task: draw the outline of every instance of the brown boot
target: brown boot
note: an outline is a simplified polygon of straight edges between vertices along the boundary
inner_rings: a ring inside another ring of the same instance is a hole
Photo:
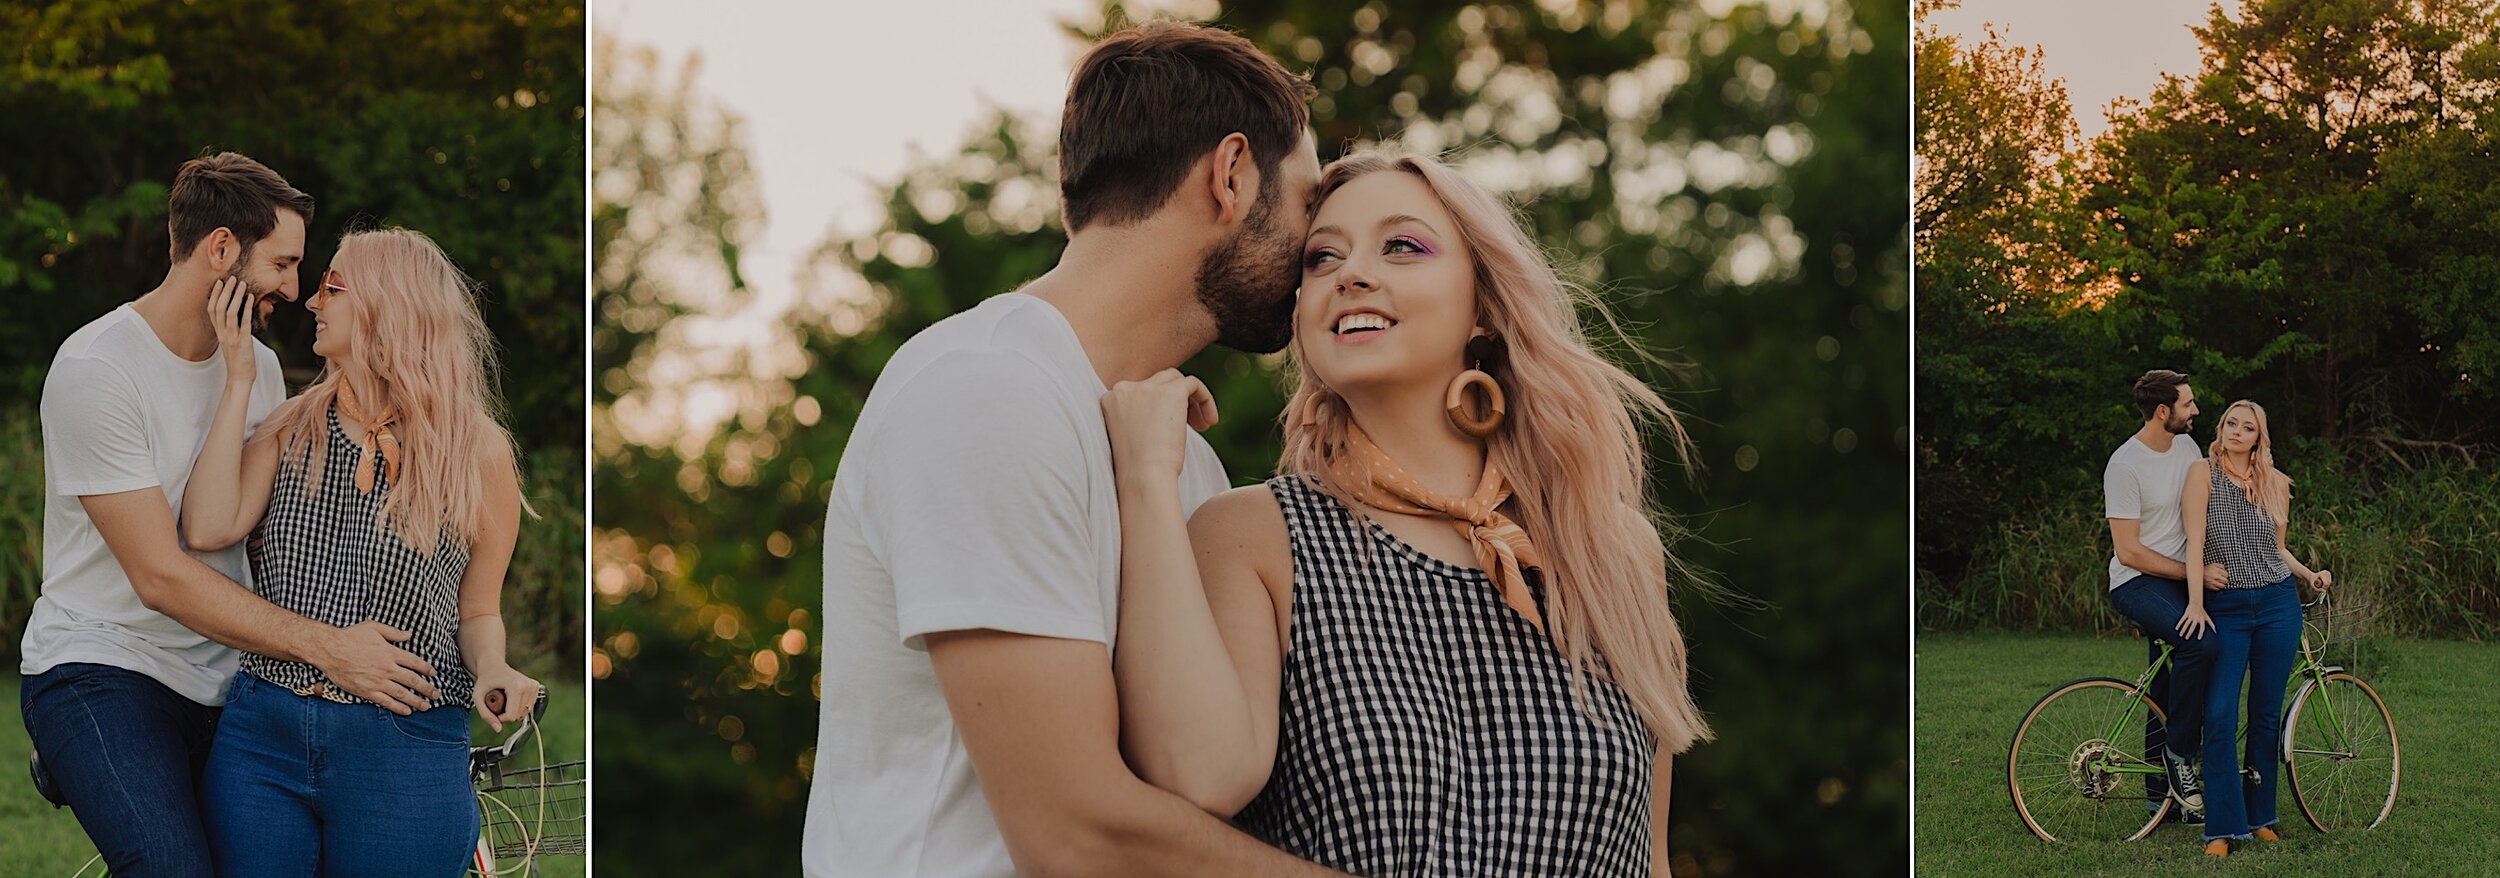
[[[2215,839],[2206,843],[2204,850],[2205,855],[2217,858],[2223,858],[2228,856],[2230,848],[2229,839]]]
[[[2256,839],[2261,841],[2272,842],[2279,841],[2281,837],[2269,827],[2262,827],[2252,830],[2252,836]]]

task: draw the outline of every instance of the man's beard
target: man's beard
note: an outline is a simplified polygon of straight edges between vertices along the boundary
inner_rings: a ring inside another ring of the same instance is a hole
[[[1196,298],[1216,322],[1218,344],[1246,353],[1263,354],[1280,351],[1291,341],[1296,289],[1299,285],[1298,241],[1287,240],[1280,233],[1274,193],[1264,191],[1243,229],[1211,250],[1201,261],[1194,279]]]
[[[274,311],[276,293],[275,289],[259,287],[243,274],[243,265],[239,264],[227,273],[227,277],[240,280],[249,303],[247,307],[251,316],[251,329],[256,332],[266,330],[269,315]]]
[[[2191,432],[2193,425],[2193,416],[2175,419],[2165,425],[2166,430],[2175,435],[2183,435]]]

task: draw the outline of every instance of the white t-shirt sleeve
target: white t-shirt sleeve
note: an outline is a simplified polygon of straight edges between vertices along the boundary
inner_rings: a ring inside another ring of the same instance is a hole
[[[67,496],[90,496],[125,492],[161,485],[138,390],[129,376],[104,360],[88,357],[67,357],[56,362],[45,378],[39,410],[46,463],[54,493]]]
[[[2140,495],[2140,479],[2124,455],[2114,455],[2108,463],[2104,473],[2105,517],[2111,519],[2138,520],[2143,517],[2143,499]]]
[[[898,632],[908,647],[925,650],[924,634],[979,629],[1108,643],[1108,633],[1089,509],[1087,450],[1073,401],[1038,365],[1013,352],[966,351],[945,353],[907,381],[877,425],[865,462],[877,468],[857,510],[893,583]]]

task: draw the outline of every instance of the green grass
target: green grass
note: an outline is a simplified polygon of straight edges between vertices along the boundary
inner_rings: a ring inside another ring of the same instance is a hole
[[[2143,645],[2133,638],[2054,635],[1927,635],[1917,640],[1914,773],[1916,870],[1922,876],[2065,875],[2489,875],[2500,867],[2500,777],[2492,771],[2500,750],[2493,732],[2500,722],[2500,646],[2446,641],[2399,641],[2375,647],[2366,677],[2393,711],[2402,748],[2402,782],[2394,812],[2378,830],[2322,836],[2302,821],[2287,787],[2280,795],[2281,843],[2238,852],[2222,863],[2202,857],[2195,830],[2169,823],[2143,841],[2045,844],[2030,835],[2012,811],[2004,780],[2004,758],[2013,727],[2040,696],[2057,684],[2087,675],[2131,678],[2144,667]]]
[[[96,853],[70,811],[54,808],[38,796],[24,773],[30,744],[15,708],[21,680],[12,672],[0,674],[0,700],[11,706],[8,719],[0,724],[0,840],[0,874],[14,878],[66,878]],[[579,681],[550,681],[550,707],[543,726],[548,763],[579,760],[584,752],[586,709]],[[542,874],[548,878],[576,878],[585,874],[582,856],[542,858]],[[472,718],[474,740],[485,742],[494,734]],[[515,759],[524,764],[532,760],[535,750],[525,744]]]

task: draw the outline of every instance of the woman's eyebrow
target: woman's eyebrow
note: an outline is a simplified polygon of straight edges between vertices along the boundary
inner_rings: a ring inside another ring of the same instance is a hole
[[[1416,216],[1405,214],[1397,214],[1384,218],[1377,226],[1383,229],[1404,222],[1410,222],[1422,226],[1437,235],[1440,231],[1430,223]]]

